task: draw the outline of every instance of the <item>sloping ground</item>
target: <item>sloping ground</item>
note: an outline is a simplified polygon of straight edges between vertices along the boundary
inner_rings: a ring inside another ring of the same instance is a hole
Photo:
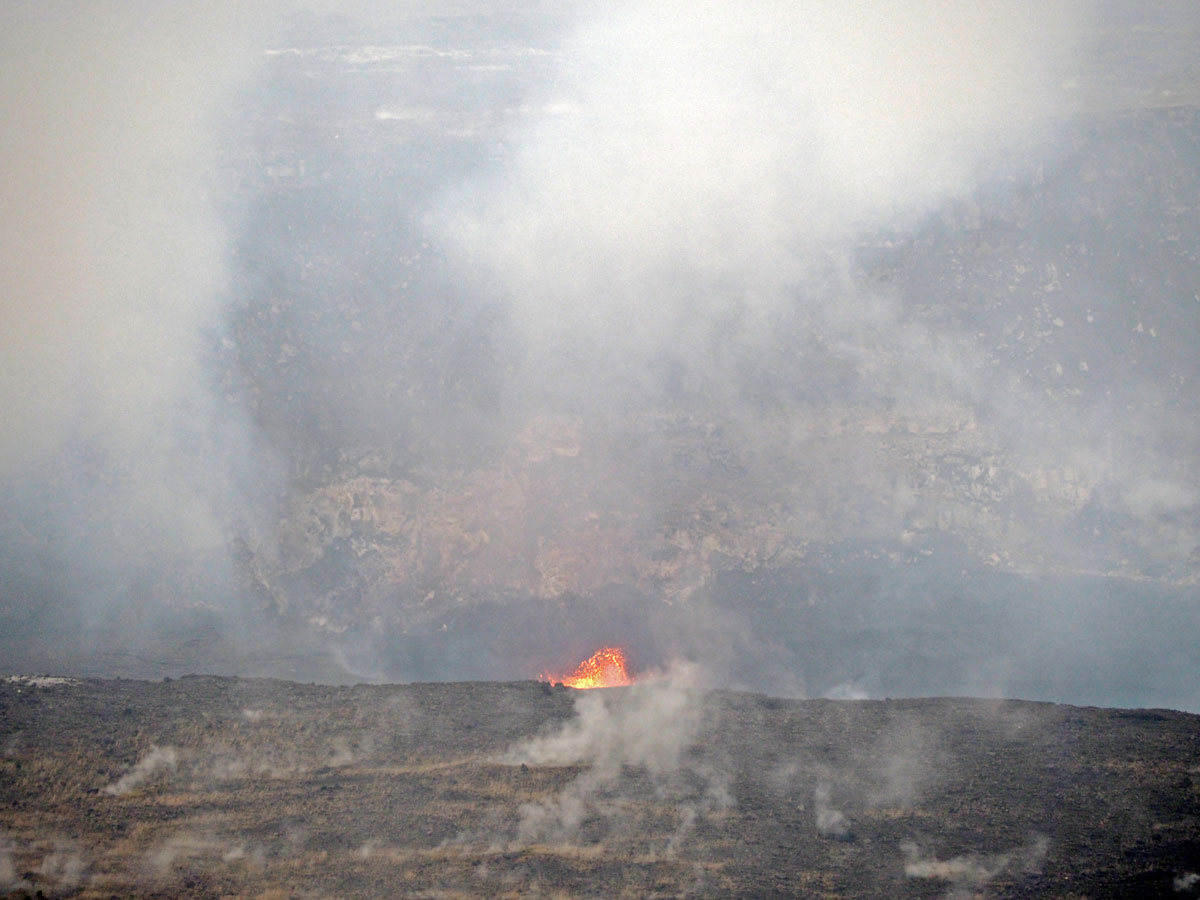
[[[211,677],[189,677],[170,682],[13,680],[0,682],[0,888],[4,896],[341,897],[751,897],[1196,897],[1200,882],[1200,717],[1169,711],[1130,711],[986,700],[784,701],[755,695],[687,690],[679,679],[587,694],[531,682],[337,687]]]

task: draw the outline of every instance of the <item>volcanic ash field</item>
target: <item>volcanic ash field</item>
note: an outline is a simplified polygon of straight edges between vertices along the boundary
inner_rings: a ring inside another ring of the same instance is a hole
[[[155,682],[12,678],[0,683],[0,893],[9,897],[486,897],[1196,897],[1200,890],[1200,717],[1179,712],[1085,708],[1038,703],[981,700],[797,701],[693,689],[685,672],[629,687],[584,692],[538,682],[332,687],[206,676]]]

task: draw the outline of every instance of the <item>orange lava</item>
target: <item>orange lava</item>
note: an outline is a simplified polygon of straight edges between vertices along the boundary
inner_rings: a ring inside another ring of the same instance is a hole
[[[558,675],[544,674],[543,678],[552,682],[560,682],[566,686],[578,689],[590,689],[633,685],[634,680],[627,671],[627,660],[622,649],[615,647],[603,647],[579,665],[571,675]]]

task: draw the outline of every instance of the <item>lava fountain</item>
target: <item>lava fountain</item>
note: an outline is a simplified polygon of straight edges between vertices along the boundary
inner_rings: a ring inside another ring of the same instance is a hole
[[[602,647],[586,660],[580,663],[573,673],[566,675],[554,675],[544,672],[542,679],[552,682],[560,682],[568,687],[579,689],[589,689],[632,685],[635,679],[629,675],[627,668],[627,660],[623,650],[617,647]]]

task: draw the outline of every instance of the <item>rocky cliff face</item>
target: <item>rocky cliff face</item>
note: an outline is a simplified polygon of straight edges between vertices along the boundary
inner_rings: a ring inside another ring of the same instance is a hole
[[[495,465],[467,471],[423,471],[408,479],[358,474],[355,467],[295,499],[280,525],[278,558],[259,573],[283,607],[298,606],[314,624],[337,630],[363,618],[421,616],[421,609],[515,592],[551,600],[624,584],[668,602],[682,602],[722,571],[748,571],[820,560],[823,549],[848,540],[872,541],[893,559],[931,553],[943,535],[961,536],[970,564],[1019,571],[1078,571],[1080,547],[1044,545],[1046,528],[1065,533],[1087,511],[1096,485],[1075,468],[1022,470],[994,448],[967,410],[949,410],[919,420],[850,410],[777,423],[776,432],[787,430],[777,447],[763,449],[712,436],[722,430],[715,422],[664,416],[628,422],[622,435],[587,430],[579,417],[542,418],[524,429]],[[649,485],[621,465],[633,455],[626,442],[655,443],[674,480]],[[1112,559],[1107,574],[1142,576],[1146,560]],[[1187,560],[1174,560],[1171,579],[1194,578]]]

